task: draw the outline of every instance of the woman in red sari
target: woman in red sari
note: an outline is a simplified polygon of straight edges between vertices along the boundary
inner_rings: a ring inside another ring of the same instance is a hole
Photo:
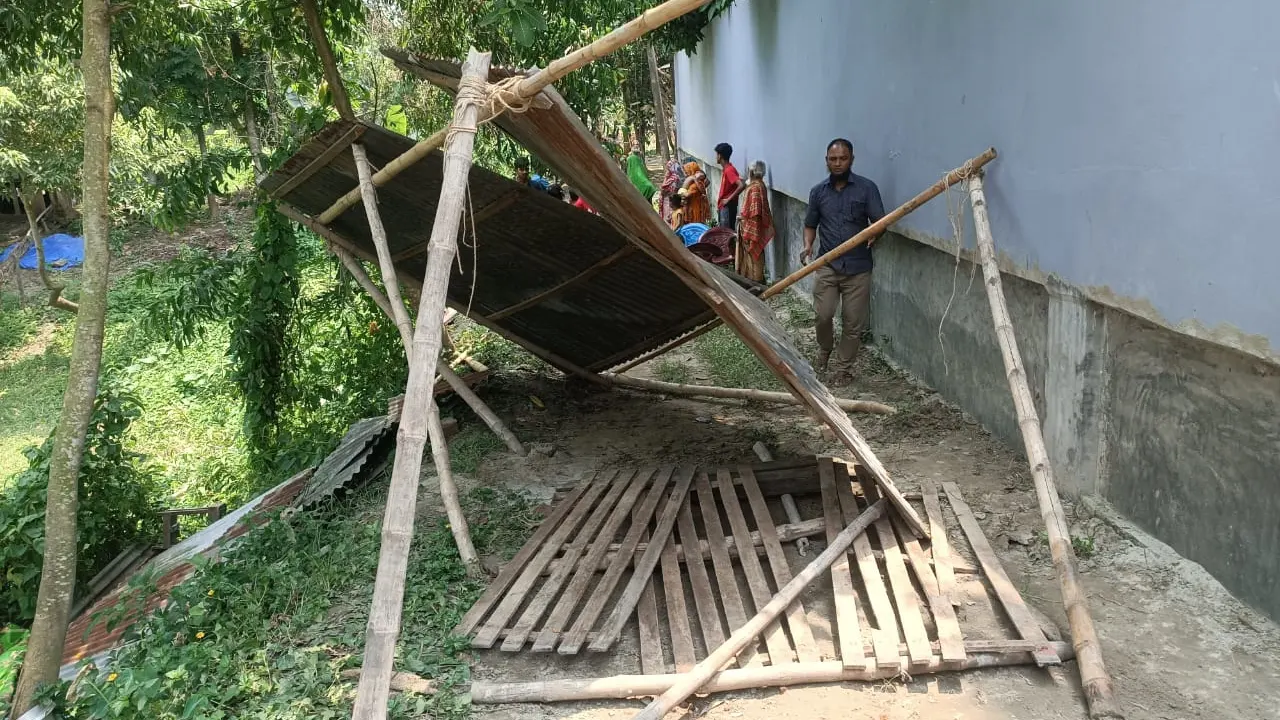
[[[747,186],[742,196],[742,205],[739,212],[738,225],[739,239],[737,257],[737,273],[749,279],[763,283],[765,278],[764,249],[774,237],[775,231],[769,206],[767,189],[764,184],[765,164],[757,160],[750,165]]]

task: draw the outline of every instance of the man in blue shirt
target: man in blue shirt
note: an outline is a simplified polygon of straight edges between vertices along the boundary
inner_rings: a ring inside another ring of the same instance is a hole
[[[826,371],[834,347],[833,326],[837,307],[842,311],[841,333],[835,361],[831,365],[830,383],[837,386],[848,385],[852,380],[853,364],[861,344],[861,336],[869,324],[869,305],[873,262],[871,246],[875,239],[827,263],[813,274],[817,341],[820,349],[815,364],[819,372]],[[815,237],[820,238],[818,255],[825,254],[883,217],[885,213],[878,187],[869,179],[852,173],[853,147],[851,141],[841,138],[830,142],[825,153],[829,177],[811,189],[804,225],[804,248],[800,261],[807,264],[812,257]]]

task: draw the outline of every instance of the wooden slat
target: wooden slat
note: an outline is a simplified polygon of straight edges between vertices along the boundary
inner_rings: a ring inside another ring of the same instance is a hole
[[[613,509],[585,552],[581,546],[573,555],[566,553],[564,567],[575,573],[533,642],[534,652],[546,652],[552,650],[556,643],[556,633],[564,631],[583,594],[594,580],[596,571],[619,528],[627,519],[641,491],[646,487],[654,472],[650,467],[635,472],[631,481],[617,506]]]
[[[477,601],[467,612],[453,630],[454,634],[464,636],[469,635],[525,568],[546,539],[558,528],[561,521],[575,505],[584,492],[596,480],[595,476],[574,488],[567,497],[554,507],[525,545],[503,566],[498,575]]]
[[[1021,638],[1043,644],[1031,653],[1039,666],[1060,664],[1061,660],[1048,641],[1034,615],[1026,605],[1004,570],[967,503],[962,498],[958,485],[948,481],[943,487],[963,530],[999,600]]]
[[[616,473],[611,472],[604,478],[597,478],[574,506],[572,511],[562,524],[555,529],[530,562],[523,567],[517,579],[506,593],[496,609],[472,640],[472,647],[490,648],[497,639],[498,634],[518,610],[525,596],[533,586],[541,572],[559,552],[559,546],[574,531],[600,495],[616,477]]]
[[[639,523],[633,522],[622,542],[619,550],[601,578],[594,586],[575,622],[557,647],[557,652],[563,655],[576,654],[585,642],[587,633],[591,630],[608,602],[622,575],[626,570],[644,531],[663,497],[674,471],[674,467],[666,467],[658,471],[638,511]],[[629,588],[634,587],[634,593],[621,623],[617,626],[615,638],[621,633],[622,626],[634,610],[640,594],[652,571],[651,566],[646,574],[637,564]],[[655,556],[659,550],[655,544],[649,543],[655,550]]]
[[[868,596],[868,604],[874,617],[871,634],[878,667],[896,667],[900,665],[900,656],[897,650],[899,634],[893,605],[878,566],[870,540],[865,533],[854,540],[853,547],[859,572]],[[834,463],[835,484],[845,524],[851,523],[857,518],[859,511],[851,486],[847,469],[843,463]]]
[[[905,551],[912,570],[925,595],[927,604],[934,617],[942,660],[946,662],[960,662],[966,659],[965,646],[957,617],[949,599],[939,593],[937,580],[927,554],[920,545],[919,540],[895,517],[893,525],[900,542]],[[931,520],[930,527],[932,533],[934,526]]]
[[[889,518],[882,515],[874,525],[884,558],[884,562],[904,639],[908,647],[908,656],[912,664],[926,664],[932,660],[932,652],[920,609],[917,595],[912,585],[904,562],[903,555]],[[876,502],[880,498],[875,482],[862,483],[864,494],[869,504]]]
[[[634,246],[628,244],[569,278],[554,286],[516,303],[489,314],[488,318],[492,321],[499,320],[532,307],[560,294],[574,285],[595,275],[625,257],[635,252]]]
[[[342,153],[365,132],[365,126],[356,122],[347,131],[296,174],[289,178],[270,193],[271,198],[282,198],[307,180],[324,167],[338,155]]]
[[[679,559],[676,550],[676,538],[673,532],[665,544],[661,556],[661,568],[665,601],[673,655],[677,672],[686,672],[696,664],[696,660],[691,627]],[[678,517],[682,517],[689,512],[687,501],[681,505]],[[697,564],[702,564],[699,558]]]
[[[642,674],[665,674],[668,670],[663,654],[656,593],[652,577],[644,586],[637,608],[639,644]],[[647,530],[641,536],[642,541],[649,541],[649,534]],[[633,517],[633,522],[640,522],[638,508]]]
[[[706,648],[710,650],[719,646],[726,638],[714,592],[708,574],[689,503],[685,503],[678,514],[678,538],[682,546],[687,549],[685,553],[685,565],[690,575],[690,583],[699,620],[700,631]]]
[[[931,481],[921,480],[922,497],[930,528],[930,542],[932,558],[938,584],[938,593],[955,607],[960,605],[956,592],[954,569],[954,558],[951,552],[942,510],[936,487]]]
[[[699,503],[703,519],[720,599],[723,604],[730,634],[745,625],[748,619],[740,593],[730,557],[727,551],[724,532],[720,519],[714,494],[706,473],[698,472],[696,481]],[[739,655],[737,659],[739,666],[745,666],[751,653],[749,649]]]
[[[742,466],[738,471],[765,549],[776,587],[781,588],[791,581],[792,575],[769,509],[750,466]],[[808,623],[802,601],[798,599],[787,610],[787,623],[799,662],[816,662],[822,660]],[[847,574],[847,556],[844,560]]]
[[[660,559],[662,546],[655,541],[635,563],[635,571],[596,640],[591,643],[590,649],[597,652],[606,650],[617,640],[628,618],[633,611],[643,585],[651,579]],[[684,467],[676,474],[675,485],[666,500],[654,530],[654,538],[669,538],[676,521],[679,510],[688,500],[690,484],[694,474],[694,467]]]
[[[867,658],[864,652],[862,636],[857,610],[857,594],[853,584],[847,552],[831,568],[836,619],[837,647],[843,667],[854,669],[874,669],[874,651],[871,658]],[[834,471],[830,458],[820,458],[819,477],[821,486],[827,543],[832,543],[844,526],[839,497],[836,490]]]
[[[727,470],[719,470],[718,475],[720,482],[720,495],[739,550],[739,561],[742,565],[756,610],[763,608],[772,599],[774,592],[770,587],[750,539],[750,532],[734,485],[731,481],[731,473]],[[767,626],[763,634],[770,656],[771,665],[776,666],[794,661],[793,654],[780,621],[774,621]]]

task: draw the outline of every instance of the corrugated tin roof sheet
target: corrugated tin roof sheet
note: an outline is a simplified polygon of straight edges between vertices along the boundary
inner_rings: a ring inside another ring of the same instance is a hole
[[[492,121],[579,191],[588,202],[643,251],[663,265],[709,305],[815,416],[825,422],[870,472],[914,533],[924,536],[927,530],[915,511],[898,492],[888,472],[802,356],[766,305],[692,254],[639,195],[613,159],[602,148],[553,87],[547,87],[525,112],[501,114]],[[419,58],[402,50],[384,49],[384,54],[396,62],[399,68],[445,88],[456,88],[461,67],[448,61]],[[511,74],[507,68],[490,73],[490,82]]]
[[[306,507],[329,496],[347,484],[361,469],[372,451],[394,423],[388,416],[361,419],[350,428],[337,447],[318,467],[297,498],[296,506]]]
[[[64,679],[74,675],[76,664],[84,658],[105,659],[119,643],[130,627],[166,601],[171,590],[192,575],[195,569],[192,559],[198,555],[214,556],[231,541],[245,534],[265,512],[288,505],[296,498],[311,474],[310,469],[285,481],[152,559],[141,571],[155,574],[155,588],[145,598],[139,599],[135,590],[126,584],[105,595],[70,623],[64,645],[62,675]],[[109,628],[105,615],[125,601],[135,605],[122,621]]]
[[[480,167],[473,167],[469,177],[470,205],[463,224],[475,222],[475,238],[462,238],[448,293],[449,305],[504,335],[563,370],[600,372],[647,351],[714,317],[706,302],[608,221]],[[358,184],[349,144],[358,136],[376,169],[409,149],[415,141],[380,128],[341,121],[329,124],[261,185],[308,221]],[[378,189],[380,212],[400,277],[420,283],[425,271],[426,248],[441,187],[442,154],[435,152]],[[331,222],[325,233],[367,259],[376,259],[364,208],[359,203]]]

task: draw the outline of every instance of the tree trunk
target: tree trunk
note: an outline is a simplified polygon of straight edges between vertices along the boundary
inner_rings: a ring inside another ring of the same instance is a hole
[[[66,286],[53,280],[48,271],[42,235],[39,227],[42,217],[48,212],[48,208],[38,216],[35,213],[35,207],[34,198],[38,196],[38,192],[24,196],[23,206],[26,210],[26,214],[29,225],[29,233],[37,253],[37,271],[42,282],[49,292],[49,302],[50,306],[76,313],[79,305],[60,296]]]
[[[207,143],[203,124],[196,124],[194,130],[199,152],[202,162],[207,162]],[[211,192],[211,188],[207,195],[207,203],[211,221],[217,221],[219,217],[218,207],[215,194]],[[208,180],[212,183],[212,177]]]
[[[668,163],[672,158],[671,150],[668,141],[668,135],[667,110],[662,91],[660,74],[658,69],[656,53],[651,43],[646,45],[646,52],[649,69],[651,90],[653,97],[654,114],[658,151],[664,162]]]
[[[483,103],[491,55],[472,50],[464,63],[451,129],[445,148],[442,189],[431,236],[409,374],[382,532],[382,543],[367,634],[363,664],[353,716],[354,720],[381,720],[386,717],[389,688],[402,611],[405,576],[414,523],[416,500],[429,416],[435,412],[431,391],[442,343],[445,297],[457,242],[473,148],[479,104]],[[441,475],[440,489],[455,539],[469,572],[475,572],[479,562],[470,543],[465,517],[460,512],[456,488]],[[448,463],[447,448],[437,448],[433,437],[437,465]]]
[[[106,311],[109,264],[109,164],[111,124],[114,103],[110,72],[110,18],[107,0],[84,0],[82,68],[86,101],[83,178],[83,211],[86,260],[84,267],[81,306],[75,330],[66,390],[50,458],[46,513],[44,559],[36,610],[28,647],[14,699],[13,718],[19,717],[32,707],[37,687],[57,681],[75,584],[77,487],[86,433],[97,392]]]
[[[265,176],[265,166],[256,121],[256,112],[252,89],[252,77],[248,76],[243,78],[246,90],[243,112],[247,143],[250,149],[252,163],[255,175],[255,181],[261,182]],[[239,32],[233,32],[230,36],[230,42],[233,59],[238,63],[244,59],[244,50]]]
[[[331,99],[340,116],[348,120],[355,120],[350,102],[337,67],[336,61],[324,30],[324,26],[316,4],[316,0],[302,0],[303,13],[324,69],[326,80],[329,86]]]

